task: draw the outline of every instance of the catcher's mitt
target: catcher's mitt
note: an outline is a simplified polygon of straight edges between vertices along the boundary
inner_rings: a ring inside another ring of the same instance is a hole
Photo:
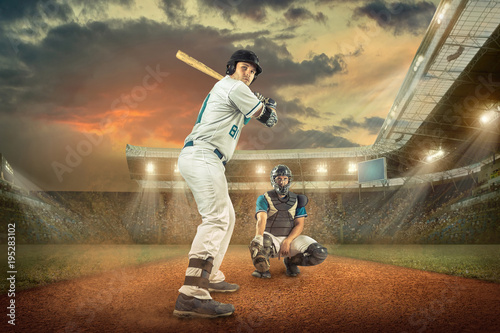
[[[269,256],[269,250],[267,250],[261,245],[258,242],[252,241],[249,246],[249,248],[253,264],[258,271],[262,273],[264,273],[268,271],[270,267]]]

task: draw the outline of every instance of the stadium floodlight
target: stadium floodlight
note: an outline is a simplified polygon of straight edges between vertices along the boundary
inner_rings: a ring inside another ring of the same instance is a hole
[[[322,163],[317,166],[317,172],[320,173],[327,173],[328,170],[327,167],[326,163]]]
[[[420,65],[423,61],[425,59],[424,56],[420,55],[417,59],[417,60],[413,69],[416,72],[418,69]]]
[[[426,161],[430,163],[435,161],[443,157],[444,155],[444,151],[441,149],[437,150],[430,150],[426,158]]]
[[[487,114],[483,114],[480,118],[480,122],[483,124],[487,124],[490,120],[489,115]]]
[[[179,169],[177,163],[175,163],[174,168],[174,173],[179,173]]]
[[[486,125],[492,122],[500,117],[500,111],[490,110],[485,112],[481,115],[480,120],[481,124]]]
[[[357,171],[357,163],[353,162],[349,162],[348,169],[348,174],[355,174]]]
[[[151,174],[153,174],[155,170],[154,164],[152,162],[148,162],[146,166],[146,173]]]
[[[450,3],[446,3],[443,7],[442,11],[438,14],[437,23],[440,24],[441,24],[446,12],[448,9],[450,5],[448,4]]]
[[[5,160],[4,163],[5,163],[4,166],[5,164],[5,169],[12,175],[14,174],[14,170],[9,163]]]
[[[264,167],[262,166],[257,166],[256,171],[257,174],[265,174],[266,172]]]

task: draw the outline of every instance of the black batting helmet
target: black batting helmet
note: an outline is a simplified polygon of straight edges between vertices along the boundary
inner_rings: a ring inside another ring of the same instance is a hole
[[[285,165],[276,165],[272,170],[270,176],[271,184],[275,190],[279,195],[285,195],[287,194],[293,178],[291,170]],[[282,186],[276,183],[275,178],[278,176],[287,176],[288,178],[288,182],[286,185]]]
[[[226,75],[231,75],[235,72],[236,68],[236,64],[239,62],[246,62],[254,64],[256,68],[256,73],[254,79],[254,81],[261,72],[262,74],[262,68],[260,67],[259,60],[256,54],[249,50],[239,50],[234,52],[227,63],[226,70]]]

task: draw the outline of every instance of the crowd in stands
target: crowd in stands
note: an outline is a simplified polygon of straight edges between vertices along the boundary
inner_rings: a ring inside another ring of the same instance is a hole
[[[14,192],[0,192],[0,236],[2,241],[6,239],[8,224],[15,224],[16,243],[57,243],[122,243],[131,242],[130,237],[121,220],[120,204],[106,193],[82,192],[33,192],[25,194]]]
[[[457,244],[500,243],[500,190],[495,189],[487,195],[474,192],[475,182],[471,177],[460,180],[429,184],[413,185],[364,191],[352,190],[304,193],[310,198],[307,207],[308,216],[303,233],[312,237],[324,244],[408,243]],[[16,242],[21,243],[129,243],[152,244],[190,244],[201,220],[190,190],[160,192],[148,191],[132,193],[102,192],[36,192],[24,193],[3,185],[0,189],[0,241],[5,242],[8,223],[16,223]],[[236,215],[236,223],[231,244],[248,244],[255,234],[255,204],[260,192],[250,191],[230,193]]]

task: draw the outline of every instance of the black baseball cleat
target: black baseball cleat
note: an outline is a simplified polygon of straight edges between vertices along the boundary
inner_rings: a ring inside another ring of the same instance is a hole
[[[232,304],[226,304],[218,302],[212,299],[200,299],[193,297],[180,293],[177,299],[173,313],[174,316],[188,318],[194,317],[201,318],[214,318],[219,317],[228,316],[234,313],[235,309]]]
[[[287,257],[285,259],[284,257],[284,262],[286,269],[286,275],[290,277],[296,277],[299,273],[300,275],[300,271],[298,267],[299,266],[290,263],[290,259],[291,258]]]
[[[269,271],[263,272],[265,273],[262,273],[257,270],[255,270],[251,275],[258,278],[266,278],[270,279],[271,277],[271,273]]]
[[[237,291],[240,287],[236,284],[232,284],[225,281],[221,281],[223,282],[215,283],[209,283],[208,290],[210,292],[225,292],[223,293],[233,292]]]

